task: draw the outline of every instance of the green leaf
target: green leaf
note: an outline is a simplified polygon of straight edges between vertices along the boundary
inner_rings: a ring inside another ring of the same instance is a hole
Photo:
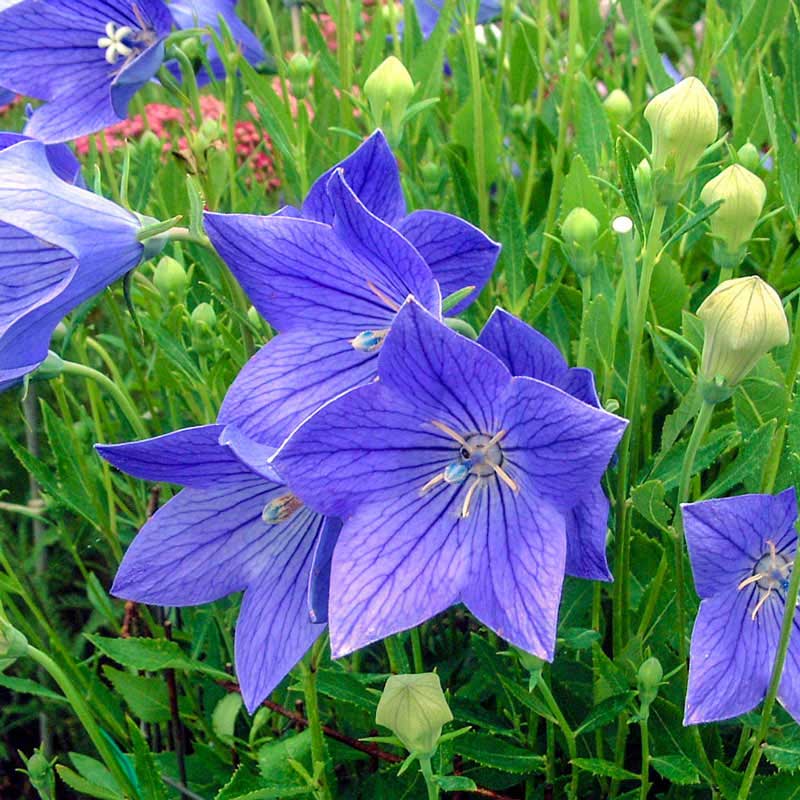
[[[592,213],[598,221],[601,230],[605,229],[610,223],[610,217],[607,205],[597,185],[593,179],[585,160],[579,155],[575,155],[571,162],[569,172],[564,181],[561,198],[560,217],[562,221],[572,209],[582,206]]]
[[[317,689],[319,693],[338,701],[350,704],[364,711],[374,718],[378,702],[378,697],[367,690],[361,682],[351,674],[335,669],[320,669],[317,674]]]
[[[577,735],[590,732],[603,727],[609,724],[616,719],[619,715],[628,705],[632,696],[631,691],[626,693],[612,696],[607,698],[596,705],[594,707],[581,724],[574,732]]]
[[[660,756],[653,756],[650,760],[651,766],[663,777],[673,784],[682,785],[686,785],[695,784],[700,782],[700,777],[698,772],[690,760],[683,755],[677,754],[676,755]]]
[[[499,233],[502,246],[500,257],[501,265],[506,278],[511,305],[515,307],[525,291],[530,281],[526,275],[526,268],[528,261],[526,254],[526,237],[516,192],[512,185],[506,193],[499,220]]]
[[[590,647],[601,638],[599,632],[592,629],[569,627],[559,630],[559,642],[569,649],[576,650],[582,650]]]
[[[86,636],[96,648],[120,664],[134,669],[148,671],[156,671],[168,668],[189,669],[193,666],[185,656],[176,642],[163,639],[135,638],[113,638],[87,634]]]
[[[22,678],[14,677],[0,673],[0,686],[14,692],[32,695],[59,702],[67,702],[63,696],[52,690],[32,680]]]
[[[265,778],[252,774],[245,766],[241,766],[236,771],[231,779],[217,794],[215,800],[280,800],[284,798],[306,796],[312,794],[311,788],[298,786],[292,787],[283,786]]]
[[[478,787],[472,779],[465,776],[443,776],[439,775],[434,777],[435,782],[442,790],[451,792],[464,791],[468,792],[473,791]]]
[[[233,742],[236,719],[242,707],[243,703],[240,693],[232,692],[223,697],[216,705],[212,714],[212,726],[215,733],[224,741],[229,742]]]
[[[665,69],[656,46],[653,30],[649,20],[647,12],[640,0],[620,0],[626,18],[633,26],[650,79],[658,91],[663,91],[674,84]]]
[[[456,202],[460,215],[475,225],[479,225],[479,214],[477,196],[473,184],[466,167],[465,160],[466,153],[463,148],[456,145],[448,145],[444,150],[444,154],[447,159]]]
[[[111,683],[116,691],[126,702],[132,713],[143,721],[151,723],[160,723],[168,721],[171,717],[167,686],[163,678],[156,678],[141,676],[128,672],[118,670],[106,664],[102,667],[104,675]]]
[[[641,239],[645,239],[644,222],[634,175],[634,170],[627,147],[622,138],[618,138],[616,144],[617,163],[622,185],[622,193],[628,212]]]
[[[541,700],[538,694],[527,690],[526,688],[503,676],[499,676],[502,685],[506,692],[518,701],[542,718],[554,723],[557,721],[545,703]]]
[[[667,529],[672,517],[672,510],[665,502],[665,488],[663,482],[659,480],[650,480],[632,489],[631,497],[634,508],[646,519],[657,527],[663,530]]]
[[[109,789],[91,782],[69,768],[63,765],[57,765],[56,770],[59,776],[64,783],[77,792],[79,796],[97,798],[100,800],[125,800],[125,797],[121,791]]]
[[[589,82],[584,75],[580,73],[578,82],[575,112],[575,143],[578,153],[582,156],[592,173],[598,173],[604,153],[612,153],[613,144],[607,116],[596,90]]]
[[[639,780],[640,776],[621,767],[610,761],[596,758],[575,758],[570,761],[574,766],[581,770],[596,776],[606,777],[618,780]]]
[[[86,582],[87,598],[92,606],[103,618],[110,627],[116,627],[118,623],[117,615],[108,594],[94,572],[90,572]]]
[[[152,753],[149,749],[141,732],[136,724],[129,717],[128,722],[128,730],[133,746],[133,758],[140,791],[141,800],[167,800],[168,794]]]
[[[295,769],[291,766],[290,761],[297,761],[310,768],[311,758],[311,731],[307,729],[300,733],[286,738],[270,742],[259,749],[258,754],[258,762],[262,777],[270,782],[275,788],[280,787],[290,790],[303,789],[304,793],[310,791],[308,787]]]
[[[469,733],[458,739],[457,750],[462,756],[470,759],[484,766],[518,774],[528,774],[541,771],[545,764],[544,758],[518,746],[509,743],[498,737],[486,734]]]
[[[682,311],[690,296],[690,290],[686,283],[680,264],[668,257],[662,257],[655,267],[652,280],[650,297],[658,324],[675,331],[680,329],[682,320]]]

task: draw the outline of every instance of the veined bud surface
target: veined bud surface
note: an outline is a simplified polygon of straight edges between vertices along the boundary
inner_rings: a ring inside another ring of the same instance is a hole
[[[658,198],[661,202],[676,202],[692,170],[696,167],[706,148],[716,140],[718,132],[718,106],[702,82],[695,77],[688,77],[677,84],[653,97],[643,113],[652,131],[652,147],[651,158],[654,170],[660,174]]]
[[[411,753],[428,758],[435,752],[443,725],[451,721],[453,717],[442,690],[439,676],[434,673],[392,675],[387,681],[376,711],[376,723],[390,729]]]
[[[739,265],[746,254],[746,244],[750,239],[763,209],[766,197],[766,187],[760,178],[738,163],[728,167],[704,186],[700,195],[701,200],[706,206],[722,200],[722,204],[710,217],[711,232],[714,237],[714,259],[721,267],[733,267]]]
[[[704,300],[697,313],[705,327],[705,338],[700,371],[701,389],[705,383],[705,395],[715,387],[731,389],[738,385],[756,364],[758,360],[776,346],[785,345],[789,340],[789,327],[780,297],[772,287],[756,275],[724,281]],[[708,396],[709,401],[716,402],[721,398]]]

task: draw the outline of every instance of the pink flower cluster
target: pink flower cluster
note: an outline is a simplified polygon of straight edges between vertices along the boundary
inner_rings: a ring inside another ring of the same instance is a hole
[[[193,124],[193,118],[182,109],[162,103],[151,103],[144,106],[144,114],[138,114],[105,129],[103,137],[96,137],[95,141],[98,149],[102,150],[105,142],[110,152],[123,148],[127,141],[140,139],[145,132],[150,131],[161,141],[164,155],[174,152],[191,159],[191,154],[187,138],[183,133],[186,126]],[[276,189],[280,184],[275,171],[273,144],[269,135],[260,133],[253,121],[237,121],[234,128],[236,151],[241,165],[247,163],[256,181],[270,189]],[[224,118],[224,104],[214,96],[204,95],[199,99],[203,120],[220,120],[219,137],[211,145],[221,150],[225,145],[226,122]],[[88,154],[90,147],[89,136],[76,139],[75,146],[79,157]],[[248,104],[248,110],[256,117],[257,113],[254,104]]]

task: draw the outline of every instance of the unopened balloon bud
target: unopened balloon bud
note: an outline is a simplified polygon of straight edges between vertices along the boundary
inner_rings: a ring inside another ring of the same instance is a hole
[[[576,207],[570,211],[561,226],[561,232],[565,253],[571,265],[579,276],[584,277],[591,274],[595,269],[597,262],[597,255],[596,250],[600,227],[597,218],[584,207]]]

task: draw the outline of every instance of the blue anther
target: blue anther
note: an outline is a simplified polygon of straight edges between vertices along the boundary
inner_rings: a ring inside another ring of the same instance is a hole
[[[450,484],[460,484],[466,479],[469,474],[472,464],[468,461],[458,461],[448,464],[443,473],[444,481]]]
[[[351,342],[354,349],[364,352],[369,352],[378,348],[382,343],[385,337],[385,332],[379,331],[365,330],[357,335]]]

